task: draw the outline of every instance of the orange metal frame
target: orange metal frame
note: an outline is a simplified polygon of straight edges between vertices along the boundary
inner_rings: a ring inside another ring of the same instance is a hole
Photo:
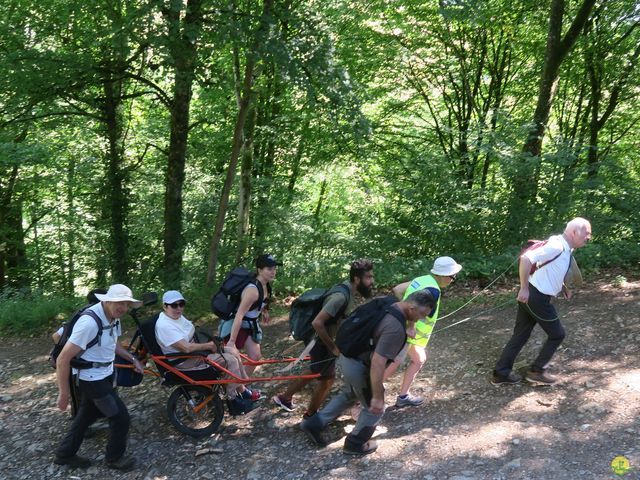
[[[149,358],[156,364],[184,380],[188,384],[206,386],[221,385],[233,383],[243,384],[272,381],[281,381],[301,379],[312,379],[320,377],[320,374],[291,375],[281,375],[266,377],[259,377],[239,378],[226,368],[214,361],[203,355],[174,355],[170,356],[160,355],[149,355]],[[182,358],[203,358],[207,363],[221,372],[228,377],[212,380],[193,380],[185,372],[178,369],[166,361]],[[298,359],[291,357],[280,359],[268,359],[257,361],[252,360],[244,354],[240,354],[243,360],[244,365],[255,366],[294,362]],[[144,373],[158,377],[160,377],[160,373],[145,368]],[[132,364],[114,364],[118,368],[133,368]]]

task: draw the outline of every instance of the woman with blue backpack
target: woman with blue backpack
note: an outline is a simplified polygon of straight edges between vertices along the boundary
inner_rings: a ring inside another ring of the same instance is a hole
[[[237,354],[244,349],[250,359],[256,361],[261,359],[261,349],[262,331],[259,324],[261,318],[266,324],[268,320],[268,304],[271,298],[271,283],[276,278],[277,267],[283,265],[270,254],[263,254],[257,257],[255,278],[247,282],[240,294],[240,301],[232,321],[228,320],[221,324],[220,335],[225,339],[227,351]],[[251,376],[256,367],[249,365],[244,367],[248,375]]]

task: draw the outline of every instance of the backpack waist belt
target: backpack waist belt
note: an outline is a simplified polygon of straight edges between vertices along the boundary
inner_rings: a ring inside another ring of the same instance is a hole
[[[88,362],[91,364],[92,368],[104,367],[108,367],[114,362]]]

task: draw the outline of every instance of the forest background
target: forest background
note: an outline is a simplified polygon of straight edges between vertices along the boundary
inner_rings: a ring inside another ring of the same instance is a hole
[[[450,255],[465,266],[462,275],[485,282],[512,266],[523,241],[559,232],[572,216],[584,216],[593,223],[593,242],[576,254],[587,275],[609,267],[638,272],[640,257],[640,152],[639,107],[640,8],[634,0],[522,0],[419,0],[323,1],[259,0],[4,0],[0,8],[0,331],[31,331],[78,304],[78,296],[95,287],[124,282],[137,293],[147,289],[179,288],[205,312],[208,299],[229,269],[267,251],[284,261],[274,287],[279,297],[344,279],[350,261],[361,256],[374,259],[376,282],[381,287],[427,272],[435,256]]]

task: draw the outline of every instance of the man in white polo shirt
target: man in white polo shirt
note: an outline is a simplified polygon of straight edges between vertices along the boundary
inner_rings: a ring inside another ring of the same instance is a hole
[[[141,362],[117,342],[121,331],[119,319],[132,307],[140,306],[141,302],[133,298],[131,290],[123,284],[111,285],[106,294],[95,294],[100,303],[88,308],[77,321],[68,340],[60,353],[56,363],[56,373],[59,392],[57,406],[63,411],[67,409],[70,398],[70,392],[68,380],[71,361],[78,358],[87,362],[88,368],[78,369],[79,387],[82,399],[79,409],[68,432],[61,442],[56,452],[54,463],[75,468],[87,468],[92,464],[91,460],[77,455],[87,429],[100,417],[107,417],[109,424],[109,435],[106,448],[105,463],[107,467],[125,471],[131,470],[135,464],[135,459],[125,455],[130,420],[127,408],[114,390],[114,369],[113,364],[116,354],[132,362],[136,371],[142,373],[144,369]]]
[[[493,385],[504,385],[520,383],[521,377],[512,370],[516,357],[527,342],[535,325],[540,325],[547,335],[547,339],[535,360],[525,375],[525,379],[533,384],[550,385],[556,382],[555,378],[544,371],[565,336],[565,331],[551,302],[552,298],[562,292],[566,298],[571,298],[571,293],[564,284],[564,279],[570,267],[572,250],[583,247],[591,237],[591,224],[583,218],[576,217],[567,224],[563,234],[550,237],[544,245],[524,253],[521,257],[519,269],[520,287],[517,298],[518,308],[515,327],[511,338],[504,348],[502,354],[495,367],[492,380]],[[532,275],[531,270],[534,265],[539,265]]]

